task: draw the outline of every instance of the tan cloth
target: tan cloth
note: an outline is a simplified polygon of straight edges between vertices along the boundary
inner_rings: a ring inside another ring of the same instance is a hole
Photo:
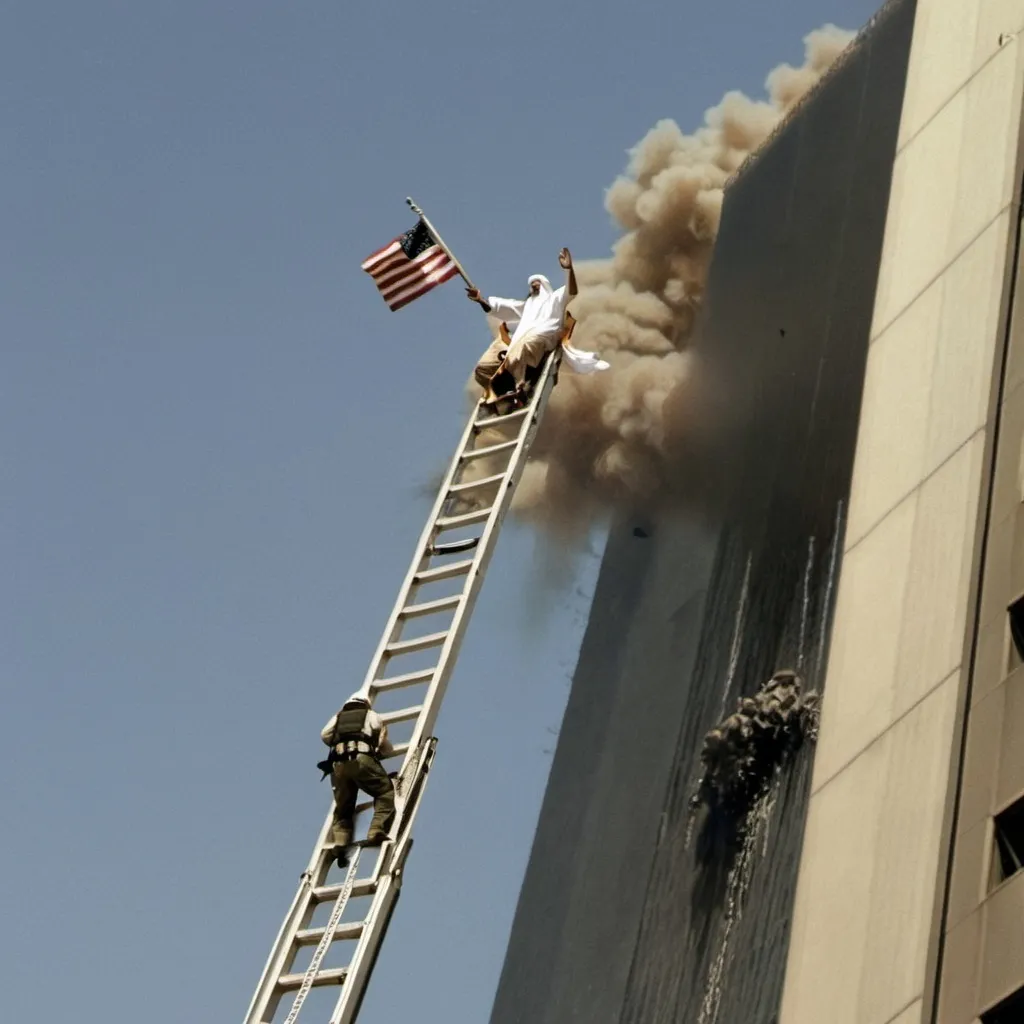
[[[374,800],[374,813],[368,830],[367,839],[372,840],[386,837],[395,816],[395,789],[391,779],[378,760],[370,755],[361,754],[352,759],[332,765],[332,786],[335,802],[330,839],[335,846],[346,847],[352,842],[356,804],[359,790],[368,793]]]
[[[546,354],[554,350],[559,344],[568,342],[572,335],[576,324],[575,319],[568,312],[565,316],[563,336],[559,339],[529,334],[513,343],[509,339],[507,327],[502,323],[498,335],[477,363],[474,372],[474,378],[484,391],[483,399],[484,403],[493,403],[523,383],[527,369],[539,367]],[[505,386],[498,392],[493,388],[503,374]]]
[[[513,342],[506,355],[502,369],[511,375],[517,386],[524,384],[526,369],[540,366],[545,355],[557,346],[559,339],[531,333]]]
[[[485,391],[489,390],[492,379],[502,366],[508,347],[507,339],[499,335],[492,343],[478,361],[474,370],[474,377],[476,381]]]

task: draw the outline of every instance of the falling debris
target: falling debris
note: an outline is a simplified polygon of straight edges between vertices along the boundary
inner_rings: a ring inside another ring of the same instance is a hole
[[[819,716],[819,694],[802,692],[802,679],[792,670],[779,670],[753,696],[740,699],[736,711],[706,733],[701,754],[702,772],[691,801],[687,846],[696,815],[703,809],[705,816],[697,848],[697,860],[711,870],[708,883],[716,871],[725,873],[722,926],[716,951],[710,963],[697,1024],[716,1024],[732,935],[742,916],[743,907],[757,858],[767,855],[769,832],[783,771],[801,745],[816,740]]]
[[[723,813],[735,821],[743,819],[767,790],[776,774],[791,758],[804,742],[816,740],[820,700],[816,693],[801,694],[802,681],[794,671],[777,671],[752,697],[741,698],[735,712],[706,734],[701,755],[703,773],[692,800],[695,808],[703,803],[711,812]]]

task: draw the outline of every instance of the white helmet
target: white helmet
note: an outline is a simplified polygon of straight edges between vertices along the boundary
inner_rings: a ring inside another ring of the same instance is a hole
[[[362,692],[356,692],[351,695],[346,702],[346,704],[355,703],[361,703],[370,706],[370,701]]]

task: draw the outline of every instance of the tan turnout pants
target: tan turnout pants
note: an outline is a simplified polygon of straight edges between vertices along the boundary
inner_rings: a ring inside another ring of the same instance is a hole
[[[555,347],[556,340],[547,339],[531,334],[515,341],[507,351],[502,369],[511,375],[517,386],[524,382],[527,368],[536,368],[541,365],[545,355]]]
[[[499,396],[492,388],[492,384],[500,374],[507,374],[515,388],[521,386],[524,382],[527,369],[538,367],[557,342],[530,334],[510,344],[507,331],[502,324],[502,330],[478,361],[474,370],[474,379],[484,389],[484,402],[494,402]]]
[[[395,789],[392,781],[379,761],[371,755],[361,753],[354,759],[333,763],[331,778],[335,801],[332,832],[333,845],[344,847],[352,842],[354,813],[359,789],[363,790],[374,798],[374,813],[369,828],[367,838],[372,840],[387,832],[395,818]]]

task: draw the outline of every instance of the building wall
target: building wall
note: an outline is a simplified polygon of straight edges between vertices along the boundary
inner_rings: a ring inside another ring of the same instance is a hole
[[[943,896],[942,937],[938,952],[940,988],[938,1002],[938,1024],[967,1024],[1024,986],[1024,876],[1017,874],[1000,884],[994,868],[994,816],[1024,798],[1024,668],[1010,637],[1007,606],[1024,594],[1024,326],[1024,268],[1020,260],[1019,194],[1008,212],[1015,228],[1013,259],[1007,260],[1012,289],[1005,302],[1010,314],[1004,353],[997,352],[986,428],[990,436],[990,477],[983,483],[981,520],[984,533],[978,603],[974,611],[969,672],[966,676],[962,758],[957,763],[955,802],[952,820],[953,859]],[[1005,86],[1018,103],[1022,88],[1020,66],[1024,55],[1014,53],[1015,72],[1004,71]],[[1024,3],[1007,5],[1008,32],[1024,29]],[[1020,47],[1015,39],[1003,48]]]
[[[684,400],[703,403],[704,421],[716,427],[681,472],[691,484],[691,508],[652,520],[622,522],[610,538],[551,773],[491,1019],[493,1024],[698,1024],[769,1024],[778,1014],[812,762],[808,749],[781,781],[766,833],[745,881],[741,912],[730,911],[730,863],[698,857],[701,825],[690,826],[689,800],[704,732],[781,665],[797,666],[813,686],[822,686],[853,457],[914,13],[914,0],[895,0],[828,79],[728,190],[700,334],[697,383]]]
[[[1024,425],[1023,355],[1017,351],[1004,389],[1002,366],[1018,239],[1021,98],[1024,55],[1016,33],[1024,28],[1023,0],[919,0],[871,333],[820,737],[814,765],[780,1024],[916,1024],[920,1021],[965,1024],[1024,979],[1024,886],[1019,877],[985,899],[985,857],[991,850],[991,811],[1024,790],[1024,771],[1014,744],[999,741],[1024,725],[1020,671],[1006,679],[1009,653],[1004,609],[1011,592],[1024,589],[1019,523],[1021,430]],[[956,868],[948,878],[950,841],[956,836]],[[961,763],[966,708],[971,702],[965,760]],[[936,970],[944,977],[936,1006]]]

